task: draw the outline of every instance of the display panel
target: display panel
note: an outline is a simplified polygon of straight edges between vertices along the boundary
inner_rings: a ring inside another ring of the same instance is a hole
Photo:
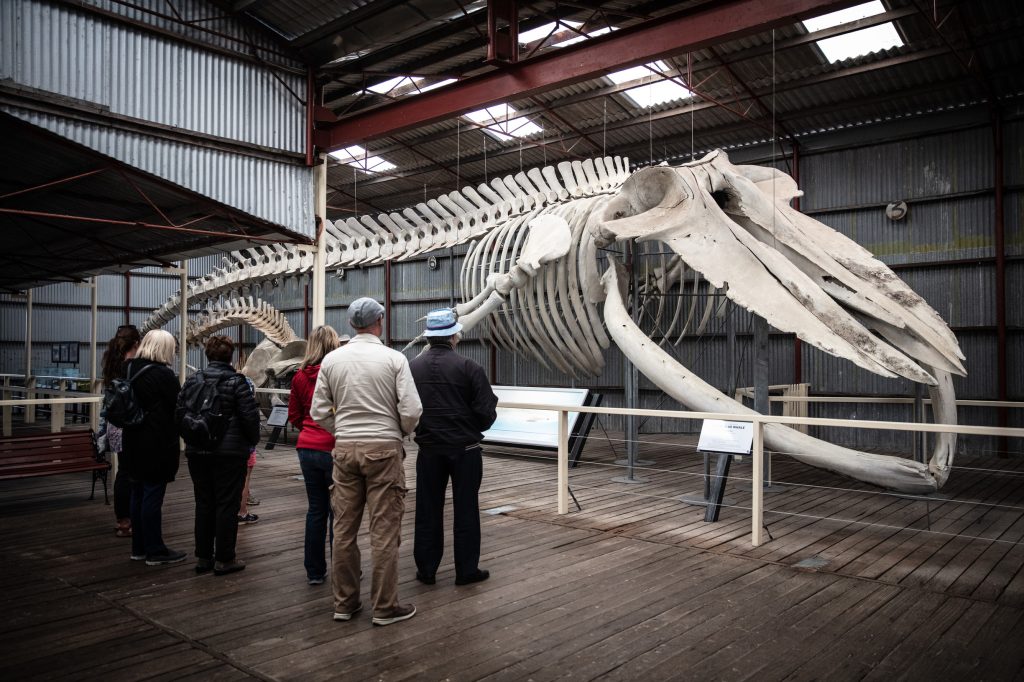
[[[508,444],[529,447],[558,448],[558,413],[553,411],[515,409],[498,407],[497,419],[490,429],[484,433],[484,442]],[[503,386],[492,386],[500,402],[529,403],[576,407],[585,404],[590,389],[572,388],[546,388]],[[568,415],[569,431],[571,434],[581,413],[571,411]]]

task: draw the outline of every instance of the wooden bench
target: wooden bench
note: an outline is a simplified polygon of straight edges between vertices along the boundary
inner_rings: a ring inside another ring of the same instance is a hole
[[[59,433],[26,435],[0,438],[0,480],[34,477],[88,471],[92,472],[92,491],[89,499],[94,499],[96,480],[103,480],[105,500],[109,505],[107,479],[111,464],[98,455],[92,430],[76,430]]]

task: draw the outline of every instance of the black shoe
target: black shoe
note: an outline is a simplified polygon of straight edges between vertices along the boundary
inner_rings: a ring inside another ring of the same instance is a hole
[[[238,559],[236,559],[228,562],[216,561],[213,568],[214,575],[220,576],[243,570],[246,566],[245,562]]]
[[[197,574],[204,574],[214,570],[214,561],[211,559],[198,558],[194,569]]]
[[[373,625],[384,626],[412,618],[416,613],[416,608],[412,605],[400,605],[391,611],[390,614],[383,616],[375,616],[372,620]],[[334,614],[336,619],[338,614]]]
[[[484,569],[478,569],[475,573],[462,577],[456,577],[455,584],[458,585],[466,585],[484,581],[489,578],[489,571]]]
[[[149,566],[167,565],[184,561],[186,557],[186,553],[168,549],[164,552],[159,554],[147,555],[145,563]]]
[[[416,575],[416,579],[420,582],[427,585],[434,585],[436,582],[436,577],[432,574],[428,575],[417,571]]]

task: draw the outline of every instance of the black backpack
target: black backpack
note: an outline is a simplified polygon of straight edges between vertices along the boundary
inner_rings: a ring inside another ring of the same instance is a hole
[[[201,451],[215,451],[225,436],[234,406],[230,400],[225,400],[220,389],[220,383],[232,381],[236,375],[220,375],[210,376],[203,373],[199,373],[186,382],[179,395],[175,412],[175,420],[180,436],[188,446]]]
[[[129,371],[126,379],[117,378],[105,389],[102,409],[102,413],[108,423],[121,428],[135,427],[143,422],[145,414],[134,393],[131,382],[155,365],[149,364],[140,369],[133,377]]]

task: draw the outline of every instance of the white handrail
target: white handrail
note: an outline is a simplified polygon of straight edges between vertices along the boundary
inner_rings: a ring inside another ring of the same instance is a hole
[[[750,414],[741,414],[603,407],[553,405],[548,404],[506,402],[500,401],[498,408],[553,411],[558,413],[557,508],[559,514],[568,514],[568,412],[691,419],[710,419],[749,422],[754,425],[751,457],[753,466],[751,541],[755,547],[763,543],[763,492],[760,483],[764,479],[763,464],[764,445],[763,430],[766,424],[804,425],[940,433],[950,433],[1001,437],[1024,438],[1024,428],[1007,428],[979,426],[816,418]]]

